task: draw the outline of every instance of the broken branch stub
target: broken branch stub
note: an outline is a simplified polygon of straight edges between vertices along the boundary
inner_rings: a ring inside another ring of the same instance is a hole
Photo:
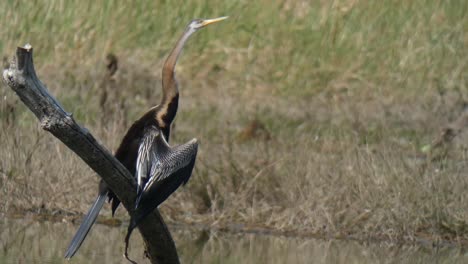
[[[57,100],[50,95],[45,85],[37,78],[33,62],[33,48],[28,44],[23,47],[17,47],[16,57],[3,73],[3,79],[8,86],[13,89],[26,106],[34,113],[39,120],[42,128],[50,132],[89,165],[108,185],[121,201],[129,213],[133,214],[133,204],[136,186],[135,181],[126,168],[105,148],[94,138],[90,132],[76,123],[71,114],[67,113]],[[145,243],[146,252],[152,263],[179,263],[178,257],[175,245],[169,231],[157,209],[139,224],[139,229]]]

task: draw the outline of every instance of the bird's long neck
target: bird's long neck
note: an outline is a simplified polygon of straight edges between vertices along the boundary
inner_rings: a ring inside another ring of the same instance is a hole
[[[163,96],[160,104],[158,108],[159,111],[156,114],[156,118],[162,127],[166,127],[170,126],[174,118],[175,118],[178,107],[178,103],[179,93],[174,70],[179,56],[186,42],[192,33],[196,32],[192,29],[187,29],[184,33],[180,38],[166,60],[163,67],[162,74],[162,82]]]

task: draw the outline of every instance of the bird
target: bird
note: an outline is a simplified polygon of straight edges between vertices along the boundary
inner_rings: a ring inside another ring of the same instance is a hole
[[[136,121],[131,126],[127,131],[114,155],[137,180],[137,189],[138,197],[135,202],[136,208],[135,213],[136,217],[132,217],[129,230],[135,228],[141,220],[161,203],[182,184],[187,182],[191,174],[194,165],[198,144],[195,139],[185,144],[172,148],[168,144],[170,137],[171,125],[177,113],[179,97],[179,92],[174,70],[179,56],[186,42],[193,33],[206,26],[227,19],[227,16],[210,19],[194,19],[189,23],[169,54],[162,68],[162,98],[160,104],[151,108]],[[80,247],[97,218],[106,200],[112,203],[112,217],[121,202],[103,180],[101,180],[97,198],[89,210],[71,241],[65,254],[65,259],[71,259]],[[179,159],[185,161],[181,163],[184,167],[174,168],[167,170],[167,168],[175,165]],[[157,173],[157,168],[166,170],[166,174]],[[144,171],[148,166],[154,170]]]

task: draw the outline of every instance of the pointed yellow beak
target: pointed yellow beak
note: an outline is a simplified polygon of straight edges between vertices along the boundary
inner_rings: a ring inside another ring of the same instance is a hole
[[[228,18],[228,16],[223,16],[225,17],[221,17],[212,19],[207,19],[203,20],[202,25],[203,27],[208,25],[211,24],[224,20]]]

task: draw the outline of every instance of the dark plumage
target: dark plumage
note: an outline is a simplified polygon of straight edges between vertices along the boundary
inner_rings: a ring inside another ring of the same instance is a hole
[[[160,104],[152,108],[147,112],[129,128],[115,154],[116,158],[137,178],[141,175],[139,182],[139,187],[143,191],[138,195],[139,203],[135,213],[131,220],[126,242],[132,231],[144,217],[161,203],[182,184],[187,182],[193,168],[197,151],[197,142],[193,140],[183,145],[172,148],[167,144],[170,134],[170,127],[177,113],[179,94],[174,72],[175,65],[184,45],[190,36],[199,29],[205,26],[225,19],[226,17],[212,19],[199,19],[191,21],[166,60],[162,70],[162,80],[163,96]],[[105,181],[100,181],[98,197],[90,209],[68,247],[65,257],[69,259],[76,253],[95,221],[104,204],[106,196],[112,203],[112,215],[121,202],[108,187]],[[162,174],[141,171],[137,172],[137,159],[146,155],[149,156],[154,155],[158,158],[141,161],[140,168],[144,166],[153,168],[159,167],[151,162],[162,162],[159,168],[166,168]],[[139,151],[146,140],[153,143],[147,145],[144,152]]]

